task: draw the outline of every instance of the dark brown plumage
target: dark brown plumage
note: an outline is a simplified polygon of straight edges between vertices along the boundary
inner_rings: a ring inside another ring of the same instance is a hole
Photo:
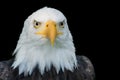
[[[37,68],[33,71],[32,75],[30,75],[26,77],[24,77],[23,73],[22,75],[18,75],[18,71],[17,69],[13,70],[11,67],[12,64],[14,60],[13,59],[6,61],[1,61],[0,64],[0,80],[94,80],[95,76],[94,68],[91,62],[87,57],[83,56],[77,56],[78,66],[78,68],[74,69],[74,71],[73,72],[66,70],[64,72],[60,71],[59,74],[56,73],[54,68],[52,66],[52,68],[49,72],[45,72],[42,76],[38,71]]]

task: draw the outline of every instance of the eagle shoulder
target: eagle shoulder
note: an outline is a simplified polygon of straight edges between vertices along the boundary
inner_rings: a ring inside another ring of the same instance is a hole
[[[0,63],[0,80],[16,80],[14,78],[15,74],[13,74],[13,70],[11,69],[11,65],[13,61],[11,58],[10,60],[2,61]]]
[[[95,78],[95,72],[94,67],[91,61],[88,57],[84,56],[81,56],[77,55],[78,68],[77,69],[75,72],[75,73],[80,74],[82,78],[85,78],[82,80],[94,80]]]

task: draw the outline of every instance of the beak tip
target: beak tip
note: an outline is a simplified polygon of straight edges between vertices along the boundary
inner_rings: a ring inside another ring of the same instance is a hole
[[[54,43],[51,43],[51,46],[54,47]]]

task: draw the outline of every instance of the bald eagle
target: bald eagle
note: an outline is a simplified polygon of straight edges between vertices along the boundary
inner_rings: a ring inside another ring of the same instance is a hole
[[[15,58],[7,61],[4,61],[0,62],[0,80],[94,80],[95,75],[94,70],[94,68],[91,62],[87,57],[75,55],[75,49],[72,36],[69,29],[66,18],[62,12],[54,8],[46,7],[44,7],[38,10],[33,13],[25,20],[23,30],[22,28],[22,33],[21,33],[16,47],[13,53],[14,56],[15,54]]]

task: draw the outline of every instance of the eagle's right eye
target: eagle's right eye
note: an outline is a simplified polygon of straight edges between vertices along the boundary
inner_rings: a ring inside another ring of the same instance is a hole
[[[35,20],[34,19],[33,24],[34,28],[36,29],[40,28],[41,24],[41,22],[39,22]]]

